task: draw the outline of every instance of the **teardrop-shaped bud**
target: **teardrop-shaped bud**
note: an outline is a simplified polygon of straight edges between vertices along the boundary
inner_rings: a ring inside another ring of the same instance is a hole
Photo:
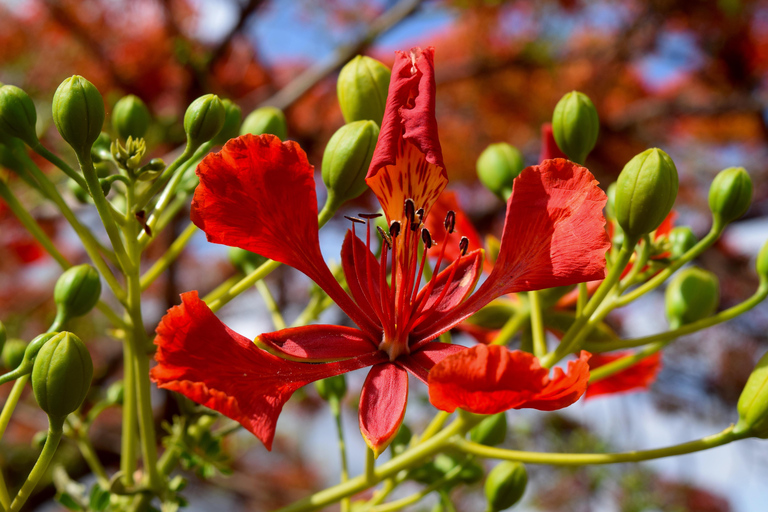
[[[242,109],[235,103],[228,99],[221,100],[225,110],[225,119],[224,126],[214,140],[215,144],[219,145],[223,145],[231,139],[236,138],[239,134],[242,118]]]
[[[20,339],[12,338],[13,339],[8,339],[4,345],[2,352],[2,363],[5,368],[9,370],[15,370],[23,361],[27,344],[26,342]]]
[[[135,139],[144,137],[151,123],[151,117],[148,109],[144,102],[138,97],[134,95],[128,95],[117,101],[112,111],[112,126],[120,139],[127,140],[129,136]]]
[[[187,143],[188,147],[195,149],[217,136],[224,126],[226,115],[225,107],[219,97],[213,94],[208,94],[198,98],[191,103],[187,109],[184,118],[184,129],[187,135]]]
[[[485,493],[488,504],[488,512],[495,512],[505,510],[516,504],[523,496],[527,486],[528,478],[527,471],[524,465],[520,462],[504,461],[494,467],[489,474],[485,483]]]
[[[573,91],[564,95],[556,106],[553,115],[552,124],[553,134],[560,150],[567,155],[569,159],[579,164],[583,164],[587,156],[595,146],[599,131],[599,119],[596,109],[588,96],[578,91]]]
[[[337,91],[340,107],[346,123],[368,120],[375,122],[377,126],[381,125],[386,105],[391,72],[389,68],[382,63],[370,57],[358,55],[350,61],[341,69],[337,83]]]
[[[617,181],[615,208],[616,220],[630,241],[635,241],[658,228],[670,212],[674,204],[678,190],[678,174],[674,162],[665,152],[657,148],[651,148],[637,155],[626,164]]]
[[[101,282],[98,272],[91,266],[87,264],[72,267],[63,273],[57,281],[54,291],[54,297],[57,307],[57,319],[64,322],[72,318],[84,315],[93,309],[99,300],[101,292]]]
[[[751,203],[753,188],[752,180],[746,170],[742,167],[733,167],[724,170],[717,174],[710,187],[708,201],[715,223],[723,226],[737,219],[746,213]]]
[[[719,285],[716,276],[711,272],[695,267],[690,267],[679,272],[670,282],[665,293],[667,315],[670,322],[678,326],[692,323],[712,315],[719,304]]]
[[[768,439],[768,352],[758,362],[754,370],[750,375],[738,401],[737,408],[739,415],[739,420],[734,429],[734,434],[741,434],[748,433],[756,437]]]
[[[501,142],[489,145],[480,155],[476,164],[477,175],[483,185],[503,201],[507,200],[512,193],[513,181],[520,174],[524,167],[523,157],[519,150],[509,144]]]
[[[80,159],[90,154],[91,148],[100,135],[105,119],[105,110],[102,96],[94,85],[82,76],[75,75],[61,82],[54,95],[52,108],[53,120],[61,136],[74,150]]]
[[[328,202],[337,208],[344,203],[359,196],[368,189],[365,179],[376,145],[380,129],[374,121],[357,121],[343,126],[335,132],[327,144],[322,161],[322,178],[328,190]]]
[[[30,146],[34,146],[39,143],[36,133],[36,123],[37,119],[36,110],[33,102],[27,93],[18,87],[10,85],[3,85],[0,89],[0,136],[9,137],[15,137],[20,139]]]
[[[268,106],[259,108],[251,112],[244,120],[240,128],[240,135],[251,134],[256,135],[269,134],[274,135],[284,141],[287,137],[287,122],[284,114],[280,109]]]
[[[471,440],[477,443],[489,446],[495,446],[504,442],[507,434],[507,420],[506,413],[502,412],[488,417],[481,422],[470,431]]]

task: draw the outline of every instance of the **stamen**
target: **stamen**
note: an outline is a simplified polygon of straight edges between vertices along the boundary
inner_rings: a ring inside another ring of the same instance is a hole
[[[377,316],[382,324],[384,323],[384,319],[381,308],[381,299],[377,300],[373,283],[373,278],[371,266],[372,253],[370,249],[371,247],[371,231],[370,229],[371,225],[370,220],[366,224],[367,229],[366,236],[366,243],[365,264],[367,276],[369,299]]]
[[[344,218],[354,223],[366,224],[365,223],[365,221],[359,218],[345,215]]]
[[[400,234],[401,230],[401,225],[399,221],[392,221],[389,228],[389,233],[392,238],[395,238]]]
[[[421,224],[420,222],[412,222],[410,225],[410,229],[412,232],[416,232]]]
[[[431,248],[433,243],[431,235],[428,229],[424,228],[421,232],[421,236],[426,249],[430,249]]]
[[[382,214],[380,213],[359,213],[358,216],[364,219],[374,219],[382,216]]]
[[[444,226],[448,234],[453,233],[455,227],[456,219],[456,215],[454,211],[450,209],[445,217]]]
[[[405,200],[404,207],[404,217],[408,220],[409,224],[413,222],[415,217],[415,204],[411,198]]]
[[[425,212],[424,208],[419,208],[416,212],[416,214],[419,218],[420,222],[423,222]]]
[[[392,238],[379,226],[377,226],[377,230],[383,241],[386,246],[390,249],[392,248]],[[384,263],[386,263],[386,259],[384,259]]]
[[[461,256],[465,256],[467,253],[469,246],[469,241],[467,237],[463,236],[460,241],[459,246],[461,252]]]

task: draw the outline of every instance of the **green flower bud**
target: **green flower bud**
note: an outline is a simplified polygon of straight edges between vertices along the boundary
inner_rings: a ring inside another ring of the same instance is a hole
[[[507,434],[507,415],[503,412],[488,417],[476,426],[470,431],[471,439],[474,442],[489,446],[495,446],[504,442]]]
[[[672,209],[678,190],[678,175],[674,162],[665,152],[657,148],[653,148],[638,154],[627,163],[618,178],[615,201],[616,220],[630,240],[635,241],[658,228]]]
[[[238,137],[242,118],[242,111],[240,107],[229,99],[223,99],[222,103],[225,109],[225,120],[224,125],[220,132],[214,139],[215,144],[222,145],[231,139]]]
[[[454,484],[458,483],[471,484],[475,483],[481,480],[484,475],[483,467],[479,465],[476,461],[465,462],[464,458],[449,454],[442,453],[436,456],[434,463],[435,469],[444,475],[460,464],[464,464],[464,466],[459,472],[457,476],[450,481]]]
[[[517,503],[522,497],[526,489],[528,478],[526,469],[522,463],[509,461],[503,461],[493,468],[485,482],[485,492],[488,503],[488,512],[494,512],[508,509]]]
[[[23,361],[27,344],[26,342],[20,339],[11,338],[5,343],[2,352],[2,362],[4,367],[9,370],[15,370]]]
[[[739,435],[748,433],[755,437],[768,439],[768,352],[761,357],[750,375],[738,401],[737,408],[739,420],[734,429],[733,433]]]
[[[86,204],[90,202],[91,197],[88,191],[86,190],[73,180],[67,180],[67,186],[79,203]]]
[[[35,359],[31,380],[34,395],[41,409],[52,418],[62,419],[79,408],[85,399],[90,386],[93,373],[93,367],[91,357],[83,342],[75,335],[69,332],[63,332],[57,334],[44,345]]]
[[[335,376],[320,380],[315,382],[315,386],[321,398],[327,401],[331,398],[334,397],[340,400],[343,398],[347,391],[346,381],[344,375]]]
[[[337,83],[337,91],[339,103],[346,123],[364,120],[374,121],[377,125],[381,125],[386,106],[391,72],[389,68],[380,62],[367,56],[358,55],[349,62],[341,69]]]
[[[247,250],[234,247],[230,247],[228,253],[230,261],[234,267],[244,274],[248,274],[268,260],[262,256]]]
[[[151,123],[151,119],[149,111],[145,104],[141,99],[134,95],[129,95],[118,100],[113,109],[112,114],[112,127],[119,138],[125,140],[129,137],[138,138],[144,137]]]
[[[36,133],[36,123],[37,119],[35,107],[33,102],[26,92],[16,86],[8,85],[3,85],[0,89],[0,136],[11,137],[16,137],[22,140],[30,146],[36,146],[39,142]]]
[[[368,189],[365,179],[376,145],[379,133],[379,127],[372,121],[357,121],[341,127],[331,138],[326,146],[322,161],[322,178],[328,190],[328,203],[337,207],[346,202],[356,198]]]
[[[756,270],[758,275],[760,279],[761,286],[768,283],[768,241],[763,246],[758,254],[756,261]]]
[[[90,151],[95,142],[99,138],[105,119],[105,110],[102,96],[93,84],[81,76],[75,75],[61,82],[54,95],[52,111],[55,125],[62,137],[75,151],[79,157],[90,155]]]
[[[696,267],[692,267],[680,271],[672,280],[667,287],[665,296],[667,316],[671,324],[683,325],[698,321],[713,314],[719,303],[719,287],[717,278],[713,273]]]
[[[280,109],[273,107],[261,107],[251,112],[244,120],[240,128],[240,135],[251,134],[255,135],[270,134],[274,135],[284,141],[287,137],[287,124],[285,116]]]
[[[558,146],[571,160],[579,164],[583,164],[587,156],[595,146],[599,130],[599,121],[597,112],[590,98],[579,91],[573,91],[563,96],[556,106],[554,112],[552,122],[553,135]]]
[[[122,379],[111,384],[108,388],[106,392],[106,401],[111,404],[118,405],[122,405],[124,400],[124,384]]]
[[[699,241],[689,226],[680,226],[672,229],[669,235],[670,250],[672,259],[677,259],[694,247]]]
[[[54,290],[54,297],[57,307],[57,319],[62,323],[72,318],[84,315],[94,308],[100,297],[101,291],[101,284],[98,272],[91,265],[83,264],[69,268],[59,277]]]
[[[187,135],[187,145],[193,148],[197,148],[202,144],[211,140],[221,131],[224,125],[226,116],[225,108],[221,100],[216,95],[208,94],[198,98],[191,103],[186,112],[184,118],[184,129]]]
[[[753,189],[752,179],[743,167],[733,167],[724,170],[717,174],[711,185],[709,193],[709,205],[716,224],[724,225],[733,221],[744,215],[750,206]]]
[[[481,154],[477,160],[476,167],[478,177],[484,186],[503,201],[507,200],[512,192],[514,179],[520,174],[524,167],[522,154],[513,146],[503,142],[489,145]]]

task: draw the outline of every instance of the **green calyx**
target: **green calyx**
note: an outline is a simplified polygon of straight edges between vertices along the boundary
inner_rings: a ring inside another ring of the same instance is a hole
[[[489,446],[494,446],[499,445],[504,442],[507,434],[507,420],[506,413],[503,412],[490,416],[481,422],[470,431],[471,440],[477,443]]]
[[[341,70],[337,82],[337,92],[339,104],[346,123],[364,120],[370,120],[381,126],[386,106],[391,72],[389,68],[380,62],[369,57],[358,55],[347,63]]]
[[[692,267],[680,271],[668,285],[665,295],[667,316],[670,322],[678,326],[692,323],[712,315],[719,304],[719,285],[716,276],[710,272],[696,267]]]
[[[30,146],[36,146],[39,142],[36,133],[36,123],[37,119],[36,110],[33,102],[27,93],[18,87],[10,85],[3,85],[0,89],[0,136],[19,138]]]
[[[745,214],[751,203],[753,188],[752,180],[746,170],[741,167],[733,167],[724,170],[717,174],[711,185],[708,198],[715,223],[722,226],[735,220]]]
[[[483,185],[503,201],[507,200],[512,192],[514,179],[522,172],[524,165],[522,154],[513,146],[503,142],[489,145],[480,155],[476,164],[477,175]]]
[[[41,409],[52,418],[61,420],[80,407],[86,396],[89,389],[93,373],[93,366],[89,352],[81,340],[75,335],[69,332],[63,332],[55,335],[42,347],[35,358],[31,379],[34,395]]]
[[[269,134],[277,136],[281,140],[287,139],[287,122],[284,114],[280,109],[273,107],[261,107],[251,112],[244,120],[240,128],[240,135],[250,134],[255,135]]]
[[[737,409],[740,418],[733,431],[737,435],[751,435],[759,438],[768,439],[768,352],[758,362],[754,370],[750,375],[738,401]]]
[[[337,207],[344,203],[357,197],[367,190],[365,179],[378,140],[379,128],[374,121],[357,121],[343,126],[332,136],[327,145],[322,160],[322,178],[328,190],[328,203]]]
[[[651,148],[633,157],[625,166],[618,178],[615,199],[615,211],[616,219],[626,236],[635,241],[658,228],[671,210],[674,204],[678,190],[678,174],[674,162],[665,152],[657,148]]]
[[[121,139],[126,140],[130,137],[137,138],[143,138],[146,134],[151,122],[150,112],[145,104],[141,99],[134,95],[129,95],[118,100],[113,109],[112,114],[112,125],[115,132]]]
[[[527,471],[521,462],[503,461],[493,468],[486,479],[485,486],[485,493],[488,504],[487,512],[495,512],[508,509],[517,503],[522,497],[525,491],[528,480]]]
[[[72,318],[84,315],[93,309],[100,298],[101,290],[101,281],[98,273],[91,265],[83,264],[72,267],[63,273],[57,281],[54,291],[54,299],[57,306],[57,318],[60,322],[64,322]]]
[[[599,131],[599,118],[595,107],[589,97],[579,91],[573,91],[563,96],[556,106],[553,114],[552,123],[553,134],[558,147],[573,161],[579,164],[583,164],[587,156],[595,146]]]
[[[102,96],[93,84],[81,76],[75,75],[61,82],[54,95],[52,109],[54,124],[64,140],[73,148],[79,158],[85,158],[100,135],[105,119],[105,110]]]
[[[225,111],[225,119],[224,124],[220,132],[214,139],[214,143],[218,145],[223,145],[231,139],[236,138],[239,134],[242,118],[242,111],[240,107],[229,99],[223,99],[222,101]]]
[[[187,109],[184,118],[184,129],[187,136],[187,144],[188,148],[195,149],[217,136],[224,126],[226,118],[226,110],[223,103],[218,96],[212,94],[208,94],[198,98],[191,103]]]

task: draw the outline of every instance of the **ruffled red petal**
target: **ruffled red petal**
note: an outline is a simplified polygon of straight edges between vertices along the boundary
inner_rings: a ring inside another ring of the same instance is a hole
[[[158,364],[151,370],[151,378],[160,387],[178,392],[237,421],[259,438],[267,448],[271,449],[276,423],[283,406],[295,390],[311,382],[379,363],[386,358],[381,352],[333,363],[315,364],[299,363],[282,359],[258,348],[253,342],[226,327],[198,297],[197,291],[182,294],[182,304],[171,308],[158,325],[155,341],[157,348],[155,358]]]
[[[541,147],[539,161],[542,162],[545,160],[560,158],[567,159],[568,157],[560,149],[557,144],[553,134],[552,123],[544,123],[541,128]]]
[[[366,179],[367,183],[379,199],[388,220],[401,220],[403,216],[403,206],[405,199],[413,199],[417,208],[424,208],[427,214],[447,183],[447,176],[438,137],[435,108],[434,50],[430,47],[425,49],[415,48],[408,52],[397,52],[392,71],[386,107],[378,141]]]
[[[260,342],[283,358],[317,362],[332,361],[369,355],[378,350],[377,345],[363,332],[356,328],[332,325],[309,325],[300,327],[289,328],[274,332],[261,334],[256,341]]]
[[[391,363],[383,363],[372,367],[363,386],[359,406],[359,420],[361,432],[366,442],[377,457],[389,444],[397,432],[403,419],[406,409],[408,393],[408,374],[403,368]]]
[[[636,390],[644,390],[650,388],[662,366],[661,359],[661,353],[657,352],[628,368],[606,378],[589,384],[585,395],[586,399],[605,394],[621,393]],[[595,369],[633,353],[630,352],[620,352],[609,354],[594,354],[589,362],[590,369]]]
[[[429,374],[429,392],[431,404],[440,409],[451,413],[458,407],[471,412],[481,414],[495,414],[511,408],[534,408],[544,410],[552,410],[564,407],[576,401],[585,391],[588,379],[588,354],[584,352],[578,361],[569,363],[569,372],[566,374],[556,369],[554,378],[550,380],[547,369],[541,367],[537,358],[526,352],[509,350],[500,346],[478,345],[448,357],[433,367]]]

